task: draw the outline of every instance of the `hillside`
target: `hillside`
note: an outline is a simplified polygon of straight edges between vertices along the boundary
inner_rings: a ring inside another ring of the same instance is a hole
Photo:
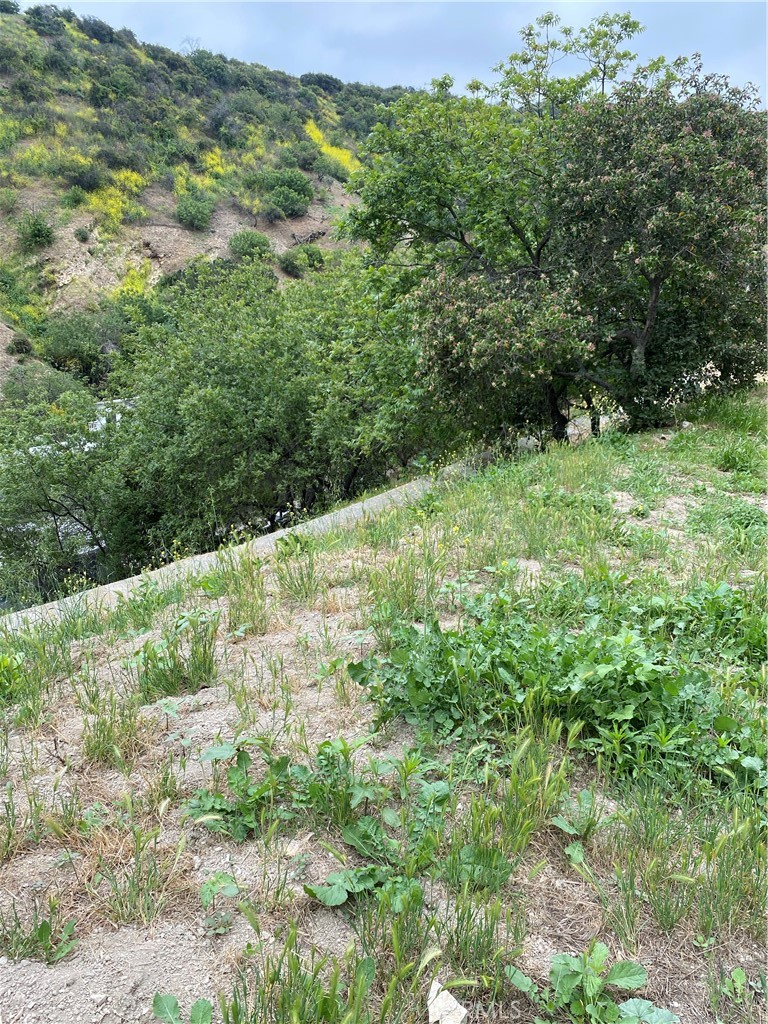
[[[138,41],[131,32],[45,4],[12,14],[15,4],[5,0],[0,17],[0,321],[34,338],[43,330],[47,310],[85,307],[137,276],[150,285],[200,255],[211,258],[229,255],[228,242],[237,231],[257,226],[272,239],[277,255],[296,243],[293,236],[322,232],[320,246],[328,244],[333,220],[348,201],[340,185],[356,165],[356,147],[376,120],[376,106],[394,101],[408,90],[343,83],[331,76],[310,73],[298,78],[199,49],[185,55]]]
[[[248,546],[227,549],[203,573],[163,583],[149,575],[114,607],[72,606],[60,622],[0,632],[0,701],[5,723],[0,760],[5,809],[0,825],[0,992],[4,1014],[29,1024],[148,1021],[211,1020],[202,999],[214,1002],[217,1023],[413,1024],[423,1021],[431,981],[449,987],[474,1021],[583,1021],[581,994],[592,984],[593,1021],[676,1024],[758,1024],[765,1019],[765,831],[759,802],[765,786],[764,683],[765,420],[762,396],[740,397],[683,410],[693,420],[673,430],[603,439],[498,463],[465,480],[444,480],[411,504],[321,536],[287,536],[263,559]]]

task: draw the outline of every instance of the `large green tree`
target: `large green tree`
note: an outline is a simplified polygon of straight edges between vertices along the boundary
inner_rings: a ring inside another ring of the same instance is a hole
[[[581,372],[619,400],[636,420],[656,416],[659,404],[681,387],[701,381],[728,385],[747,382],[763,361],[765,287],[762,245],[765,235],[766,123],[753,92],[731,87],[723,77],[702,74],[700,61],[678,61],[674,67],[642,70],[611,93],[565,110],[558,128],[559,169],[553,180],[554,226],[562,253],[578,276],[577,290],[583,302],[597,314],[596,348]]]
[[[485,395],[482,411],[549,416],[555,437],[565,436],[567,401],[607,395],[637,419],[656,415],[665,398],[708,368],[709,380],[746,381],[754,371],[761,288],[757,263],[764,205],[764,122],[748,92],[731,89],[723,79],[702,76],[697,63],[657,61],[618,87],[616,80],[635,60],[624,45],[640,28],[629,15],[602,16],[577,33],[561,26],[551,13],[523,31],[523,48],[498,67],[500,80],[492,90],[473,83],[471,97],[452,96],[450,79],[437,80],[429,97],[411,96],[397,102],[371,136],[368,163],[354,181],[362,202],[350,215],[351,234],[368,241],[379,259],[418,266],[431,282],[420,291],[426,303],[417,313],[428,376],[448,393],[485,434],[492,427],[493,415],[478,416],[478,395]],[[583,61],[573,75],[556,74],[562,58]],[[459,296],[464,322],[458,321],[452,296]]]

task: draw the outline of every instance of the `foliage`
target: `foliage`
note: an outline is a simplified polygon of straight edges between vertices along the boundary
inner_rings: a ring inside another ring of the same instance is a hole
[[[316,144],[327,161],[323,166],[327,168],[326,173],[336,176],[331,169],[340,166],[342,174],[348,174],[360,167],[360,163],[352,152],[342,147],[333,145],[327,141],[322,130],[312,118],[305,124],[305,130],[310,139]],[[315,162],[315,171],[321,172]],[[340,180],[344,180],[343,176]]]
[[[66,957],[76,947],[78,939],[74,938],[75,921],[71,920],[64,922],[56,900],[50,897],[47,906],[47,914],[42,913],[38,902],[34,903],[31,922],[24,922],[19,915],[15,900],[5,913],[0,912],[0,949],[13,960],[40,959],[51,966]]]
[[[675,1024],[679,1019],[674,1013],[657,1007],[647,1000],[634,998],[617,1005],[607,990],[609,986],[615,989],[630,990],[642,988],[647,981],[647,973],[641,965],[628,961],[617,961],[607,970],[609,950],[603,943],[593,942],[587,951],[577,957],[567,954],[558,954],[552,957],[549,982],[550,988],[542,989],[515,967],[506,967],[508,980],[529,998],[536,1008],[547,1014],[549,1019],[555,1019],[559,1011],[567,1012],[574,1024],[608,1024],[613,1021],[628,1024]]]
[[[87,202],[88,195],[85,189],[78,185],[74,185],[61,197],[61,204],[67,209],[75,209]]]
[[[36,361],[12,367],[2,387],[2,400],[10,406],[18,410],[39,403],[51,406],[59,401],[63,395],[70,391],[83,392],[83,384],[69,373],[60,371]]]
[[[190,230],[203,231],[209,226],[215,205],[215,197],[194,191],[180,197],[176,209],[176,217],[182,225]]]
[[[348,215],[351,235],[368,241],[382,260],[393,254],[445,276],[422,325],[426,367],[459,406],[471,417],[478,392],[496,383],[483,359],[475,360],[472,334],[458,318],[462,305],[485,321],[481,347],[496,352],[498,366],[508,345],[514,359],[521,320],[508,309],[524,307],[531,281],[550,296],[549,328],[555,330],[570,306],[584,311],[565,362],[560,345],[540,346],[543,359],[534,377],[510,374],[509,398],[494,410],[497,430],[513,415],[547,408],[555,438],[565,436],[565,404],[575,397],[620,403],[636,422],[663,415],[664,404],[692,392],[704,378],[726,388],[754,381],[765,297],[759,242],[765,223],[764,119],[751,92],[731,88],[723,78],[702,75],[698,63],[657,61],[618,87],[613,84],[635,57],[621,46],[641,28],[629,15],[603,15],[576,34],[548,13],[522,31],[524,47],[499,66],[500,82],[490,90],[474,82],[470,96],[454,97],[451,78],[435,80],[431,94],[401,97],[369,136],[367,164],[352,179],[362,201]],[[557,78],[555,68],[563,56],[581,58],[587,69]],[[443,344],[429,347],[437,328]],[[706,202],[698,200],[706,180]]]
[[[610,762],[615,771],[633,774],[658,770],[661,764],[673,765],[683,773],[693,767],[726,784],[766,786],[766,743],[755,725],[757,685],[749,670],[760,664],[765,622],[741,592],[723,584],[707,586],[669,601],[649,599],[644,606],[633,603],[606,609],[597,595],[584,597],[589,612],[576,619],[580,631],[534,622],[502,592],[494,600],[472,609],[478,624],[459,632],[430,625],[422,633],[407,628],[395,639],[400,642],[389,655],[350,665],[351,677],[367,687],[383,722],[398,713],[442,740],[500,735],[529,715],[558,714],[568,726],[581,729],[580,746]],[[699,644],[715,638],[721,654],[743,668],[742,675],[728,687],[714,687],[711,672],[700,664]]]
[[[588,351],[585,337],[589,334],[592,319],[579,305],[578,299],[567,285],[556,293],[538,280],[517,288],[506,277],[493,280],[474,274],[453,282],[442,272],[425,282],[412,298],[422,340],[420,358],[422,373],[435,402],[445,405],[458,419],[464,417],[468,428],[479,437],[493,437],[500,424],[547,420],[546,394],[553,369],[561,373],[576,372]]]
[[[42,213],[25,212],[20,219],[17,228],[17,237],[19,246],[25,253],[50,246],[54,240],[54,228]]]
[[[72,374],[95,384],[105,376],[109,352],[115,349],[120,330],[119,320],[107,313],[101,316],[82,313],[70,313],[51,318],[36,347],[39,354],[55,368]]]
[[[99,538],[84,561],[97,579],[109,572],[128,572],[178,547],[208,551],[232,529],[252,523],[257,530],[280,508],[331,501],[377,482],[392,464],[404,465],[417,453],[439,451],[448,428],[432,409],[414,378],[415,349],[396,342],[407,319],[391,283],[353,258],[278,293],[272,272],[260,262],[198,264],[154,294],[122,295],[97,313],[57,316],[34,345],[58,366],[96,385],[116,362],[111,380],[120,402],[108,398],[105,429],[87,429],[105,415],[94,407],[75,420],[52,409],[31,407],[21,423],[0,417],[3,451],[24,452],[20,457],[0,460],[4,492],[16,495],[3,511],[3,559],[34,522],[35,536],[47,558],[47,581],[69,572],[84,533]],[[63,508],[48,504],[40,491],[54,480],[67,499]],[[227,322],[230,344],[222,345],[222,324]],[[16,549],[19,559],[29,557],[26,543]],[[58,439],[55,449],[49,448],[48,431]],[[130,523],[143,523],[141,534]]]
[[[152,1006],[153,1016],[164,1024],[184,1024],[184,1020],[179,1003],[175,996],[159,993],[155,993]],[[209,1000],[202,999],[197,1001],[191,1006],[188,1024],[211,1024],[213,1007]]]
[[[562,245],[578,272],[582,301],[600,314],[598,347],[584,366],[609,381],[611,391],[634,416],[634,406],[651,406],[637,415],[653,415],[654,407],[682,385],[706,381],[716,366],[721,388],[751,380],[763,365],[761,317],[765,298],[760,242],[765,230],[765,120],[752,93],[729,86],[726,79],[702,73],[700,63],[681,63],[657,81],[651,72],[640,72],[610,95],[566,111],[558,126],[563,162],[554,184],[553,199],[557,209],[556,230],[563,233]]]
[[[290,276],[296,278],[302,278],[308,269],[318,269],[324,265],[323,251],[318,247],[309,243],[289,248],[280,256],[278,262],[281,269]]]
[[[108,548],[118,552],[131,534],[136,535],[127,504],[124,515],[117,510],[122,499],[110,461],[117,450],[113,445],[116,423],[107,417],[96,445],[91,425],[100,419],[96,403],[88,394],[71,390],[62,394],[55,405],[33,404],[22,410],[3,407],[0,425],[3,447],[0,474],[3,501],[0,510],[0,549],[5,579],[12,578],[15,598],[35,602],[43,595],[58,593],[67,574],[102,557],[109,565]]]
[[[19,193],[16,189],[8,187],[2,187],[0,190],[0,212],[6,214],[12,213],[18,204]]]
[[[230,239],[228,244],[231,252],[236,258],[241,259],[246,257],[265,258],[269,257],[272,252],[271,243],[267,236],[260,232],[248,229],[244,229],[234,234]]]

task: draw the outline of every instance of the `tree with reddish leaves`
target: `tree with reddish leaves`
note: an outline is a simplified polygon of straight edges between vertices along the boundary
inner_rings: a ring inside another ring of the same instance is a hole
[[[549,418],[555,438],[564,438],[569,401],[618,403],[636,424],[664,416],[665,403],[706,381],[728,387],[752,381],[760,362],[765,289],[760,250],[765,224],[765,120],[749,90],[733,89],[724,78],[703,75],[698,61],[657,62],[618,84],[635,57],[622,47],[640,28],[628,15],[601,16],[579,32],[560,27],[555,15],[546,15],[523,31],[523,48],[498,67],[501,79],[491,90],[472,82],[469,97],[452,96],[450,79],[437,80],[430,96],[412,95],[395,104],[371,135],[367,165],[353,180],[362,200],[350,217],[350,233],[369,242],[378,259],[417,267],[429,282],[414,295],[415,329],[422,340],[424,373],[453,409],[462,405],[484,434],[508,423],[507,416]],[[561,57],[582,58],[585,68],[565,77],[554,73]]]
[[[553,183],[554,230],[562,253],[579,278],[575,288],[582,303],[595,314],[599,340],[590,366],[582,369],[618,400],[636,422],[654,420],[668,395],[713,378],[725,386],[748,383],[763,364],[765,289],[762,244],[765,236],[766,122],[752,91],[733,88],[721,76],[703,75],[699,60],[678,62],[672,67],[642,70],[606,97],[597,97],[566,110],[557,129],[561,165]]]

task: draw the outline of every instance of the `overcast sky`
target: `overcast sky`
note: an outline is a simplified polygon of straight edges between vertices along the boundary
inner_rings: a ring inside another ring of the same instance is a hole
[[[61,0],[60,5],[104,19],[115,27],[130,27],[143,42],[159,43],[178,50],[187,38],[210,50],[298,75],[310,71],[326,71],[344,80],[379,84],[428,85],[431,79],[449,72],[461,89],[472,79],[492,80],[490,69],[518,46],[518,29],[549,9],[559,12],[565,24],[580,26],[602,11],[631,11],[647,28],[633,45],[642,59],[663,55],[669,58],[701,52],[706,70],[728,74],[736,84],[755,83],[766,97],[766,5],[760,0],[753,2],[599,2],[493,2],[376,2],[232,3],[219,0],[196,2],[121,2]]]

